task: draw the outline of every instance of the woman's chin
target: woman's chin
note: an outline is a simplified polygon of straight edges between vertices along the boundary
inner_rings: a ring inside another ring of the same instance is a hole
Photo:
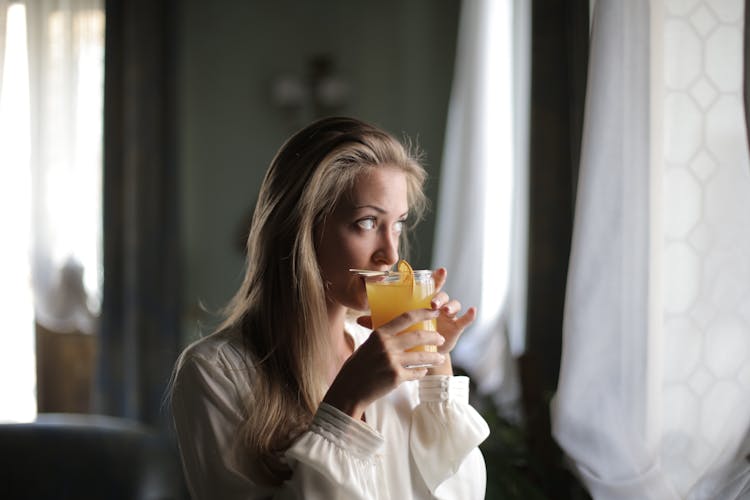
[[[341,305],[348,309],[360,312],[369,312],[369,304],[365,293],[351,293],[346,296],[341,296],[337,298],[332,298]]]
[[[365,288],[362,280],[357,280],[357,282],[351,291],[350,296],[350,301],[351,303],[347,306],[351,309],[359,311],[369,311],[369,305]]]
[[[365,300],[353,301],[352,304],[348,305],[349,309],[351,309],[360,312],[365,313],[369,311],[369,305],[365,297]]]

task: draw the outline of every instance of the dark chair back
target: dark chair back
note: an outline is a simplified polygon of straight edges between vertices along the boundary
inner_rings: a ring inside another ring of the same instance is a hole
[[[187,498],[179,458],[174,445],[164,436],[146,427],[124,419],[94,415],[42,414],[34,423],[0,424],[0,499],[45,499],[167,500]]]

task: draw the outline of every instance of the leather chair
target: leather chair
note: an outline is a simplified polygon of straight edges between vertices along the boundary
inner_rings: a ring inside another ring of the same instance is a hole
[[[0,498],[44,500],[48,499],[147,500],[188,499],[184,485],[180,461],[174,444],[165,436],[137,423],[124,419],[94,415],[58,414],[41,414],[36,421],[29,423],[0,424]]]

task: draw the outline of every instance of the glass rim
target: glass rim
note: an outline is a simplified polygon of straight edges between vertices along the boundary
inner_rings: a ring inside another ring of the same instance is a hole
[[[391,270],[381,271],[358,269],[349,269],[350,272],[354,273],[366,278],[369,277],[397,276],[399,277],[403,274],[399,271],[393,271]],[[433,275],[433,271],[428,269],[422,269],[418,270],[413,270],[413,274],[415,278],[419,277],[420,278],[429,277]]]

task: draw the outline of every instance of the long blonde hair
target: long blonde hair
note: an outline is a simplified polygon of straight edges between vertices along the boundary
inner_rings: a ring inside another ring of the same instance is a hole
[[[252,220],[247,246],[247,270],[242,285],[226,309],[226,318],[219,330],[240,327],[255,376],[250,377],[252,401],[248,402],[248,416],[243,428],[243,441],[258,473],[256,480],[276,485],[288,477],[290,471],[280,458],[296,437],[306,430],[326,390],[325,368],[330,361],[330,353],[325,291],[316,256],[314,233],[342,197],[350,191],[357,176],[365,169],[386,165],[398,168],[406,173],[411,220],[417,221],[424,212],[426,201],[422,190],[426,174],[417,157],[391,135],[375,127],[351,118],[332,117],[317,121],[296,133],[281,147],[272,161],[264,178]]]

